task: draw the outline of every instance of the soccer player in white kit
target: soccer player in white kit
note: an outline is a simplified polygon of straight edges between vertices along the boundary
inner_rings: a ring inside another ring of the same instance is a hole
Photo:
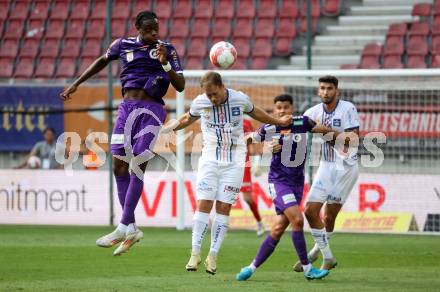
[[[357,111],[354,105],[350,102],[339,99],[338,80],[335,76],[324,76],[319,79],[318,94],[322,102],[307,110],[304,114],[317,123],[331,128],[335,130],[331,141],[326,141],[322,145],[321,161],[315,178],[308,195],[305,210],[305,215],[311,228],[311,232],[315,242],[314,246],[308,255],[310,262],[316,261],[320,250],[324,259],[321,269],[333,269],[337,263],[331,252],[328,241],[333,231],[336,218],[357,180],[358,176],[357,148],[360,123]],[[301,263],[297,262],[293,269],[298,272],[302,271]],[[320,212],[325,202],[323,222],[320,216]]]
[[[215,274],[217,270],[217,256],[228,228],[230,211],[238,196],[243,179],[244,170],[247,147],[244,139],[243,122],[243,115],[246,114],[260,122],[284,126],[290,124],[293,116],[287,116],[280,118],[271,117],[263,110],[252,103],[247,95],[242,92],[227,88],[223,84],[220,74],[215,72],[208,72],[202,78],[200,83],[205,93],[198,96],[191,103],[190,110],[176,121],[172,129],[179,130],[185,128],[201,117],[201,127],[203,138],[203,148],[197,174],[197,207],[193,218],[192,247],[191,257],[186,266],[187,271],[196,271],[201,261],[200,251],[203,239],[207,231],[209,222],[209,216],[215,200],[216,215],[212,222],[211,233],[211,246],[210,251],[205,261],[206,273]]]

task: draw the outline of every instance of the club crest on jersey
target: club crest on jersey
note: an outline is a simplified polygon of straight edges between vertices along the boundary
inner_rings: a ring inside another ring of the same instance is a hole
[[[333,119],[333,126],[338,127],[342,126],[341,125],[341,119]]]
[[[150,49],[149,55],[151,59],[158,59],[157,53],[157,49],[152,49],[151,51]]]
[[[126,55],[127,62],[129,62],[133,61],[134,57],[134,53],[132,52],[128,52]]]
[[[294,134],[293,137],[293,141],[297,143],[299,143],[302,139],[302,138],[301,134]]]
[[[233,107],[231,108],[232,116],[239,116],[241,112],[239,107]]]

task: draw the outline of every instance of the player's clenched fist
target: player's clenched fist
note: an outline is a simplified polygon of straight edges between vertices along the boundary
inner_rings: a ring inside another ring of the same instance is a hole
[[[77,86],[73,84],[70,86],[64,91],[60,94],[60,98],[65,101],[71,98],[70,95],[74,93],[77,89]]]
[[[162,65],[166,65],[168,62],[167,57],[166,59],[167,53],[167,48],[162,44],[157,44],[157,53],[158,59]]]

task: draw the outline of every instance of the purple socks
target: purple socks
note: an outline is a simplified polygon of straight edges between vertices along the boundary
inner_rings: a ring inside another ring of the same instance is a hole
[[[302,265],[306,265],[310,263],[309,262],[307,255],[307,249],[304,234],[305,233],[301,230],[302,231],[292,231],[291,234],[293,244],[296,250],[298,256]]]
[[[120,204],[123,210],[125,199],[127,191],[130,181],[130,175],[127,173],[126,175],[118,176],[115,175],[115,180],[116,180],[118,196]]]
[[[128,225],[135,222],[135,218],[134,213],[135,210],[142,193],[143,189],[143,180],[139,179],[133,172],[130,177],[128,188],[126,193],[122,216],[121,223],[125,225]]]
[[[272,253],[276,247],[279,241],[274,239],[269,235],[268,235],[261,245],[259,250],[253,262],[254,266],[258,267],[267,260]]]

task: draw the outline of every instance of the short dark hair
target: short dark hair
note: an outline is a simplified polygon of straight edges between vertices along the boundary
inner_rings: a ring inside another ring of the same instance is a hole
[[[46,127],[43,131],[42,134],[43,132],[43,136],[46,132],[51,131],[55,136],[56,133],[54,129],[55,128],[50,127]]]
[[[283,94],[276,96],[274,99],[274,104],[278,102],[286,102],[286,101],[290,103],[291,104],[293,104],[293,97],[291,95],[287,94]]]
[[[327,76],[323,76],[319,78],[319,83],[329,83],[335,85],[336,88],[338,88],[338,80],[335,76],[329,75],[325,75]]]
[[[157,16],[154,12],[148,11],[142,11],[136,15],[135,26],[138,30],[141,27],[143,22],[149,20],[156,20],[157,22]]]
[[[201,78],[200,85],[203,89],[205,83],[218,86],[223,86],[223,83],[221,75],[218,73],[213,71],[209,71]]]

